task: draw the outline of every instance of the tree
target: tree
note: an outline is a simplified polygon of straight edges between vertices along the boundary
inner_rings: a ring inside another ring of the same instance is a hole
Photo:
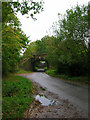
[[[14,15],[16,15],[18,11],[19,12],[23,15],[28,14],[30,15],[28,16],[31,16],[34,20],[34,15],[41,12],[42,10],[43,12],[43,1],[37,2],[32,1],[30,0],[29,2],[27,1],[19,3],[21,2],[2,2],[2,16],[3,14],[2,19],[3,23],[13,21],[11,22],[15,22],[15,21],[14,17],[13,19]],[[11,15],[12,13],[12,17]]]
[[[29,39],[20,28],[21,24],[16,15],[18,13],[16,12],[21,12],[22,15],[28,14],[30,10],[31,11],[33,12],[29,15],[34,19],[34,15],[33,14],[39,13],[42,8],[42,2],[38,3],[40,2],[34,2],[30,1],[29,4],[26,0],[25,2],[20,2],[22,3],[16,2],[3,2],[2,5],[2,21],[3,19],[2,27],[3,31],[2,29],[2,56],[3,60],[2,63],[2,67],[3,75],[5,75],[9,72],[14,72],[16,69],[18,63],[19,65],[21,57],[20,56],[20,52],[22,48],[26,48],[29,42]]]
[[[31,42],[30,45],[29,44],[25,51],[23,55],[25,59],[26,58],[32,58],[34,54],[35,56],[36,52],[36,43],[35,42]]]
[[[64,17],[58,21],[58,26],[59,24],[58,30],[55,30],[56,36],[58,41],[57,42],[58,50],[60,54],[59,53],[58,60],[58,65],[57,71],[59,72],[67,72],[69,71],[71,75],[77,75],[86,74],[87,70],[87,64],[88,66],[87,59],[87,46],[88,40],[87,42],[88,25],[88,17],[87,10],[88,12],[88,7],[83,5],[81,7],[77,5],[76,7],[66,11],[66,15],[62,16]],[[59,13],[59,17],[60,18],[60,14]],[[57,55],[57,50],[56,53]],[[64,71],[63,70],[64,68]]]

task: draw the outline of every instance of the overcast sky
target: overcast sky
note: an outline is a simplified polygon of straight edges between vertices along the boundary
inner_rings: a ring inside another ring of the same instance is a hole
[[[58,20],[58,15],[57,15],[58,13],[65,14],[66,10],[71,8],[72,7],[76,6],[77,2],[80,5],[86,4],[84,5],[88,4],[89,0],[44,0],[45,4],[44,2],[44,11],[39,14],[38,13],[35,17],[38,19],[35,21],[31,18],[26,18],[25,14],[24,16],[23,16],[19,14],[18,13],[18,17],[20,20],[22,25],[22,29],[27,36],[30,36],[31,41],[34,41],[39,40],[46,35],[49,33],[50,35],[50,30],[49,30],[53,23],[54,22]],[[48,30],[48,33],[47,32]]]

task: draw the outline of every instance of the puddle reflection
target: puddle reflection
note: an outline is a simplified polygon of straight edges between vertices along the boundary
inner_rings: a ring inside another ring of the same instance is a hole
[[[53,100],[49,100],[46,96],[42,95],[36,95],[35,98],[37,101],[38,99],[42,106],[43,105],[44,106],[57,105],[59,104],[59,101]]]

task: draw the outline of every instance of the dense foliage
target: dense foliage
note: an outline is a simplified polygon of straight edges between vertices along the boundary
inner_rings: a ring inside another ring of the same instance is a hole
[[[62,73],[74,76],[87,75],[88,73],[88,60],[89,48],[88,31],[88,6],[81,6],[77,5],[75,8],[71,8],[71,9],[66,11],[66,14],[62,16],[63,15],[58,14],[59,19],[57,23],[53,26],[54,35],[52,36],[46,36],[41,39],[42,40],[36,40],[38,41],[34,42],[35,46],[34,45],[36,52],[35,54],[43,54],[43,53],[47,54],[46,59],[48,60],[51,67],[51,68],[56,69],[57,74],[58,73]],[[29,49],[30,49],[29,47],[28,51],[29,53]],[[57,28],[59,29],[56,29]]]
[[[2,65],[2,69],[3,75],[5,75],[9,72],[13,72],[15,71],[17,67],[20,62],[21,57],[20,55],[20,51],[24,48],[26,48],[29,42],[29,37],[27,37],[25,33],[21,30],[20,25],[21,27],[21,24],[16,15],[17,15],[17,12],[21,12],[22,15],[28,14],[30,16],[35,20],[34,15],[40,12],[41,10],[42,12],[42,2],[38,2],[30,1],[29,2],[25,1],[26,2],[20,2],[22,3],[16,2],[2,2],[2,60],[3,58]]]
[[[59,29],[55,31],[57,39],[58,39],[57,44],[58,51],[60,51],[57,59],[58,64],[57,71],[60,72],[65,72],[71,75],[80,75],[87,74],[88,70],[88,44],[87,46],[88,41],[87,36],[88,38],[88,7],[84,6],[81,7],[77,5],[76,8],[72,9],[66,11],[66,15],[62,18],[62,20],[59,19],[58,23],[59,27]],[[60,19],[60,14],[59,17]]]

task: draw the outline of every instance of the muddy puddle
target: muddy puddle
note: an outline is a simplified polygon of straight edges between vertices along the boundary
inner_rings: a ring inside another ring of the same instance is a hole
[[[39,95],[41,94],[35,96],[35,100],[38,100],[40,102],[42,106],[46,106],[57,105],[61,104],[61,102],[56,100],[57,99],[52,100],[54,99],[49,99],[49,98],[43,95]]]

